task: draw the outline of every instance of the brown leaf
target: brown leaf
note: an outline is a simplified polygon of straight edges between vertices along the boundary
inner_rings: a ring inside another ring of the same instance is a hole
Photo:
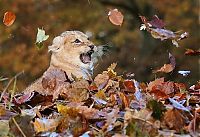
[[[125,108],[129,108],[130,104],[128,97],[123,93],[122,92],[118,92],[119,97],[122,102],[123,107]]]
[[[9,122],[10,132],[15,136],[20,136],[18,137],[24,136],[22,137],[28,136],[26,137],[30,136],[28,137],[34,136],[34,129],[32,124],[31,123],[32,117],[27,115],[23,116],[17,115],[16,116],[10,119]]]
[[[33,121],[34,128],[36,132],[36,133],[48,131],[54,131],[58,125],[59,123],[60,122],[56,119],[48,119],[44,118],[40,119],[41,118],[36,118],[34,122]]]
[[[141,19],[144,24],[141,25],[140,30],[144,30],[146,29],[150,34],[151,32],[152,37],[156,39],[160,39],[161,41],[166,40],[168,39],[172,41],[172,45],[173,44],[177,47],[179,47],[178,42],[179,41],[188,37],[188,33],[187,32],[181,33],[181,31],[177,32],[174,32],[170,30],[164,29],[163,30],[164,24],[165,23],[161,20],[155,15],[152,20],[153,21],[148,21],[145,16],[140,16]]]
[[[168,110],[164,115],[164,122],[169,128],[170,129],[176,130],[177,132],[181,132],[183,129],[186,123],[186,118],[180,111],[176,109],[171,109],[173,110]]]
[[[77,137],[84,133],[88,128],[88,124],[87,120],[83,114],[79,113],[79,110],[78,109],[74,107],[70,107],[58,104],[57,106],[58,112],[62,114],[62,116],[63,116],[59,125],[57,129],[58,129],[58,131],[62,132],[66,130],[67,129],[69,129],[71,133],[72,131],[73,136]]]
[[[101,74],[99,74],[95,77],[94,82],[98,88],[99,89],[103,89],[107,84],[109,80],[109,76],[107,72],[105,71]]]
[[[186,55],[195,56],[199,56],[200,54],[200,50],[186,49],[185,54]]]
[[[164,64],[164,66],[163,66],[159,69],[153,71],[153,73],[161,72],[168,73],[174,70],[175,69],[176,61],[175,63],[175,58],[170,52],[169,55],[170,64]]]
[[[148,85],[147,89],[151,91],[154,87],[158,85],[162,85],[163,82],[164,84],[164,77],[156,79],[155,80],[150,82]]]
[[[131,80],[125,80],[124,83],[124,87],[125,85],[126,89],[134,92],[135,91],[135,87],[133,81]]]
[[[26,102],[32,100],[30,99],[34,96],[34,92],[28,92],[30,93],[26,93],[21,96],[17,97],[18,96],[17,94],[14,98],[15,103],[20,104],[22,104]]]
[[[120,11],[117,10],[119,9],[112,9],[114,10],[110,10],[108,14],[109,19],[112,24],[121,26],[123,22],[123,19],[124,17]]]
[[[4,25],[8,26],[8,27],[12,25],[14,22],[16,18],[16,16],[13,12],[9,11],[8,11],[4,13],[4,16],[3,21]]]
[[[174,91],[174,83],[169,81],[165,82],[164,83],[164,78],[158,78],[160,79],[156,79],[156,80],[149,83],[147,88],[150,92],[150,93],[155,95],[157,98],[158,99],[165,99],[169,97],[168,95],[172,95],[170,94],[174,93],[175,89]]]
[[[66,100],[74,102],[80,102],[88,99],[89,95],[88,91],[86,89],[76,88],[70,88],[66,89],[61,89],[63,90],[61,94],[61,98],[62,97]]]
[[[168,73],[172,71],[173,71],[174,68],[173,67],[171,64],[164,64],[164,66],[163,66],[159,69],[153,71],[153,73],[161,72]]]

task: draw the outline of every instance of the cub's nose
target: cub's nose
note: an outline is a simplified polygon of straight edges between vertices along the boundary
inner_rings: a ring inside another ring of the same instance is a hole
[[[89,46],[91,49],[92,51],[94,49],[94,45],[89,45]]]

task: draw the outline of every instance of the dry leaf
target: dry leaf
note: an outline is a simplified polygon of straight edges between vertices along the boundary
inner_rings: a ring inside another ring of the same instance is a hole
[[[148,23],[150,23],[153,27],[162,29],[163,27],[164,29],[165,23],[164,24],[163,20],[159,19],[157,15],[155,15],[153,16],[151,21],[148,21]]]
[[[135,87],[133,81],[131,80],[125,80],[124,83],[125,88],[130,91],[134,91],[133,92],[135,91]]]
[[[34,96],[34,92],[29,92],[31,93],[26,93],[20,96],[18,95],[17,94],[14,98],[15,103],[20,104],[22,104],[26,102],[32,100],[30,99]],[[18,96],[20,97],[17,97]]]
[[[174,70],[175,69],[176,61],[175,63],[175,58],[170,52],[169,55],[170,64],[164,64],[164,66],[163,66],[159,69],[153,71],[153,73],[161,72],[168,73]]]
[[[118,92],[119,97],[121,101],[124,108],[129,108],[130,104],[128,97],[123,93],[122,92]]]
[[[4,25],[8,26],[8,27],[12,25],[14,22],[16,18],[16,16],[13,12],[9,11],[8,11],[4,13],[4,16],[3,21]]]
[[[36,132],[36,133],[48,131],[54,131],[58,125],[59,123],[60,122],[56,119],[49,119],[43,118],[39,119],[41,118],[36,118],[34,122],[33,121],[34,128]]]
[[[109,80],[109,76],[107,72],[105,71],[101,74],[99,74],[95,77],[94,82],[98,88],[99,90],[104,88],[107,84]]]
[[[156,80],[149,83],[147,88],[150,92],[153,95],[158,99],[162,99],[160,100],[166,99],[170,96],[169,95],[173,94],[175,90],[174,89],[174,82],[169,82],[171,81],[164,82],[164,78],[158,78],[160,79],[156,79]]]
[[[181,132],[183,129],[186,123],[185,119],[186,121],[186,119],[184,115],[179,111],[176,109],[171,109],[173,110],[168,110],[164,115],[164,121],[165,123],[169,128],[170,129],[176,130],[177,132]]]
[[[151,21],[148,21],[145,16],[140,16],[141,19],[144,24],[141,24],[140,30],[147,30],[150,34],[151,32],[152,37],[156,39],[160,39],[161,41],[166,40],[168,39],[172,41],[172,45],[173,44],[177,47],[179,47],[178,42],[179,41],[183,39],[188,37],[188,33],[187,32],[181,33],[181,31],[177,32],[174,32],[170,30],[164,29],[164,22],[161,20],[155,15]]]
[[[200,50],[186,49],[185,54],[186,55],[195,56],[199,56],[200,54]]]
[[[117,10],[119,9],[112,9],[114,10],[110,10],[108,14],[109,19],[112,24],[121,26],[123,22],[123,19],[124,17],[120,11]]]

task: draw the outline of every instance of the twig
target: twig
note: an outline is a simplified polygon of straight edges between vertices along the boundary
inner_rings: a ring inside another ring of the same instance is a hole
[[[88,126],[91,128],[92,128],[98,132],[99,132],[101,131],[97,128],[91,125]]]
[[[10,102],[9,103],[9,107],[8,105],[9,109],[10,110],[13,99],[14,94],[16,90],[16,87],[17,77],[15,77],[14,80],[13,88],[11,94]]]
[[[26,136],[18,124],[14,118],[12,118],[12,119],[14,123],[17,127],[19,131],[20,131],[23,136],[23,137],[27,137]]]
[[[0,102],[1,102],[4,95],[7,90],[12,82],[13,82],[14,79],[23,73],[25,72],[23,71],[18,73],[14,76],[14,77],[10,79],[7,85],[1,94],[0,98]]]

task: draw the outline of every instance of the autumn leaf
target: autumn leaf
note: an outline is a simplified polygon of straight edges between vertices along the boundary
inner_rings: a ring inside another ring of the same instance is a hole
[[[148,23],[150,23],[153,27],[161,29],[164,28],[165,24],[163,21],[164,20],[159,19],[157,15],[155,15],[153,16],[151,21],[148,21]]]
[[[134,92],[135,91],[135,87],[133,81],[131,80],[125,80],[124,83],[124,85],[126,89]]]
[[[8,27],[12,25],[14,22],[16,18],[16,16],[13,12],[9,11],[8,11],[4,13],[4,16],[3,21],[4,25],[8,26]]]
[[[179,110],[175,109],[173,109],[169,110],[171,109],[167,110],[167,112],[165,112],[164,117],[164,122],[169,128],[170,129],[176,130],[176,131],[180,133],[183,129],[186,123],[186,119],[187,119]]]
[[[123,22],[123,19],[124,17],[120,11],[117,10],[119,9],[112,9],[114,10],[110,10],[108,14],[109,19],[112,24],[121,26]]]
[[[169,55],[170,64],[164,64],[164,66],[163,66],[159,69],[153,71],[153,73],[161,72],[168,73],[173,71],[175,67],[176,64],[175,59],[175,58],[170,52]]]
[[[164,22],[161,20],[155,15],[151,21],[148,21],[146,17],[144,16],[140,16],[141,19],[144,24],[141,24],[140,30],[146,30],[151,34],[153,38],[158,39],[162,40],[160,41],[167,40],[171,40],[173,45],[176,45],[174,46],[179,47],[178,41],[179,41],[188,37],[188,33],[187,32],[183,32],[183,34],[181,31],[175,32],[163,28],[164,26]]]
[[[22,104],[26,102],[32,100],[30,99],[34,96],[34,92],[29,92],[31,93],[26,93],[20,96],[21,95],[15,95],[14,100],[16,104]]]
[[[23,116],[21,115],[17,115],[13,117],[9,120],[9,122],[10,132],[15,136],[34,136],[34,129],[32,124],[31,123],[32,117],[27,115]]]
[[[185,54],[186,55],[195,56],[199,56],[200,54],[200,50],[186,49]]]
[[[109,80],[109,76],[107,72],[105,71],[101,74],[99,74],[95,77],[94,82],[98,88],[99,90],[104,88],[107,84]]]
[[[54,131],[58,125],[59,124],[59,120],[57,119],[49,119],[43,118],[39,119],[41,118],[36,118],[34,122],[33,121],[34,128],[36,132],[36,133],[48,131]]]
[[[43,47],[43,43],[42,42],[47,40],[49,37],[49,35],[45,35],[45,30],[38,28],[38,30],[36,40],[36,45],[38,49],[41,49]]]
[[[130,104],[128,97],[123,93],[122,92],[118,92],[118,95],[122,103],[122,107],[127,108],[129,108]]]

